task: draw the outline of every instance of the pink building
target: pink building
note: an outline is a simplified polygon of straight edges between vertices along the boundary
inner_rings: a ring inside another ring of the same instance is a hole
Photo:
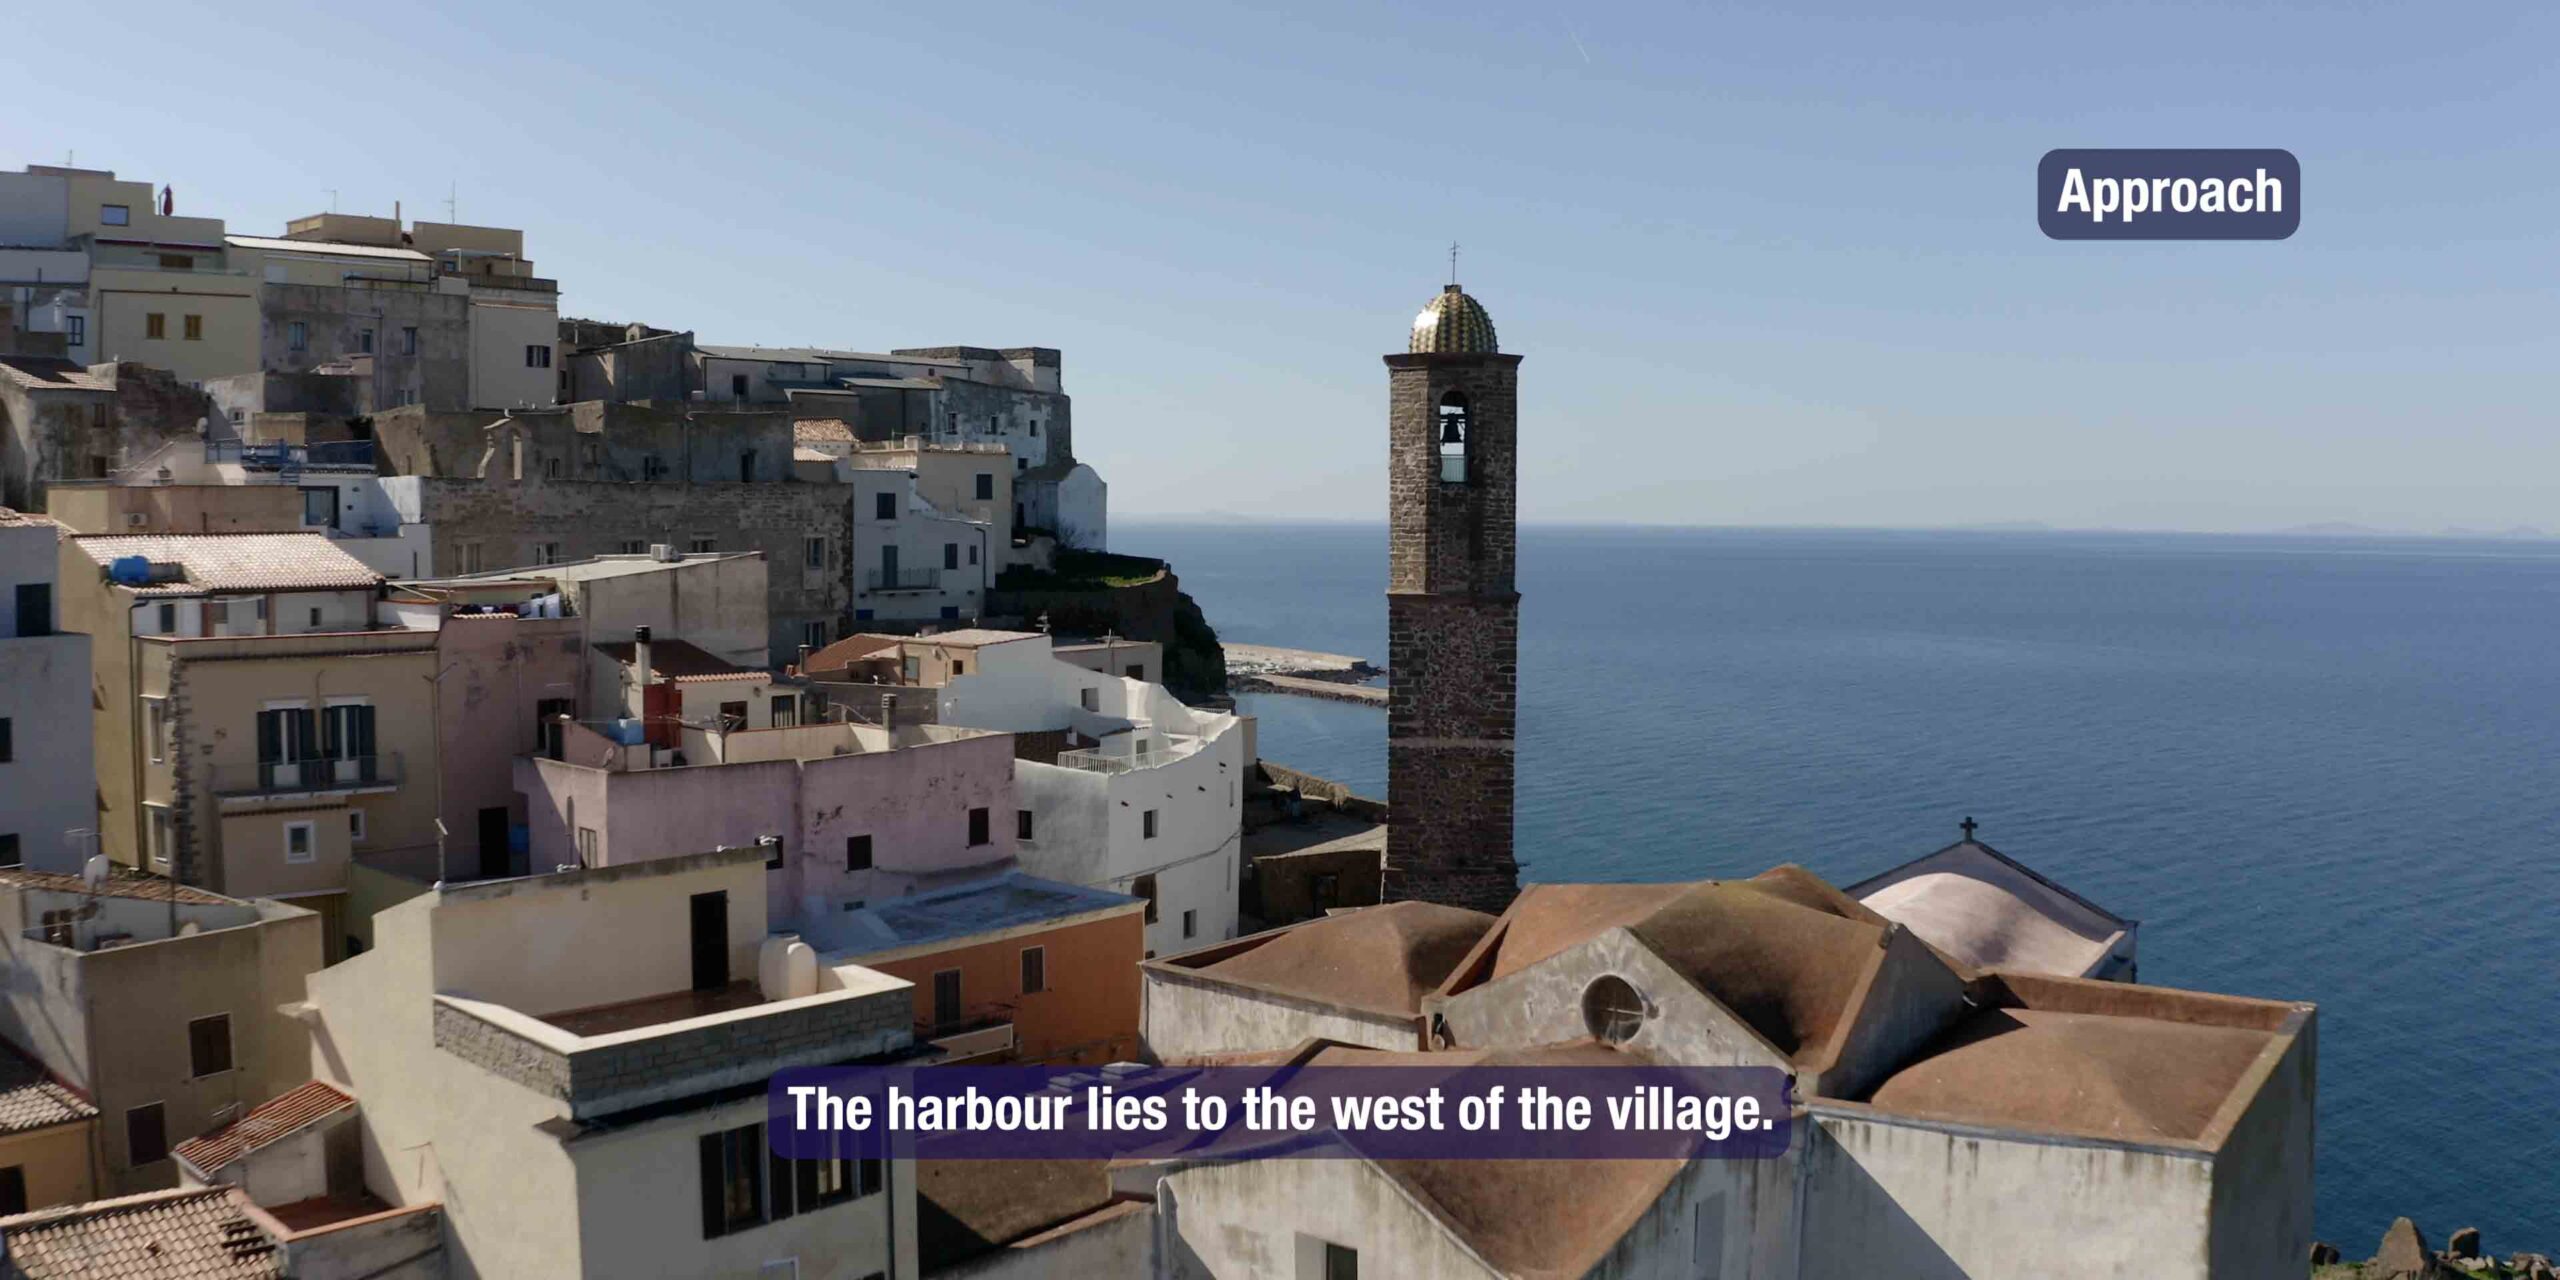
[[[1001,872],[1014,866],[1018,823],[1012,735],[936,725],[887,729],[867,724],[831,723],[724,731],[686,725],[680,765],[651,764],[651,757],[668,755],[581,724],[565,725],[557,758],[527,757],[514,762],[515,784],[526,800],[533,864],[538,868],[617,865],[771,842],[768,897],[774,920],[813,919],[927,888]]]

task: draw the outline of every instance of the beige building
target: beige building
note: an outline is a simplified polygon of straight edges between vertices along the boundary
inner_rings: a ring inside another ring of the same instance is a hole
[[[302,1015],[312,1032],[311,1074],[357,1097],[363,1188],[392,1207],[440,1203],[454,1274],[490,1276],[670,1276],[842,1278],[916,1275],[914,1176],[902,1161],[775,1161],[766,1150],[764,1082],[778,1069],[902,1055],[911,1043],[912,985],[858,966],[817,964],[806,947],[767,937],[764,856],[754,848],[437,889],[378,914],[374,949],[313,977]]]
[[[374,619],[381,578],[317,533],[79,536],[63,542],[63,620],[93,636],[93,706],[102,845],[112,859],[226,893],[294,900],[322,914],[331,956],[345,946],[344,897],[353,860],[371,854],[392,856],[434,846],[434,630],[383,629]]]
[[[322,965],[320,920],[309,911],[270,901],[247,902],[120,871],[93,884],[78,876],[0,871],[0,961],[15,978],[0,995],[0,1036],[86,1097],[97,1109],[94,1192],[108,1196],[173,1185],[179,1175],[170,1154],[176,1144],[220,1126],[308,1076],[304,1033],[277,1008],[302,997],[304,977]],[[66,1184],[58,1170],[46,1185]]]

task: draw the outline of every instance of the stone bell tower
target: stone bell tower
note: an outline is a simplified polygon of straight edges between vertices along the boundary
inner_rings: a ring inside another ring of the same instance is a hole
[[[1384,868],[1384,899],[1415,899],[1499,913],[1518,894],[1513,819],[1518,593],[1515,588],[1515,408],[1518,356],[1501,354],[1486,310],[1453,282],[1416,316],[1407,353],[1385,356],[1390,378],[1389,779],[1391,815]]]

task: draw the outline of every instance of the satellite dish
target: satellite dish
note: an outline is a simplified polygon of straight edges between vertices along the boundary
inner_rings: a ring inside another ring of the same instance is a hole
[[[102,853],[91,856],[84,864],[82,878],[85,887],[92,893],[102,892],[110,878],[111,860]]]

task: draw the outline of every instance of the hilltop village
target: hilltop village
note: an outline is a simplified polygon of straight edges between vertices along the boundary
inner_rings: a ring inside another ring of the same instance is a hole
[[[0,968],[0,1266],[11,1276],[1396,1277],[2302,1277],[2310,1268],[2317,1012],[2308,1004],[2140,986],[2136,926],[1992,848],[1977,830],[1838,887],[1795,865],[1673,884],[1520,884],[1515,852],[1517,355],[1459,285],[1433,296],[1387,357],[1390,806],[1259,756],[1253,721],[1222,698],[1224,659],[1164,562],[1111,553],[1104,482],[1077,458],[1057,349],[715,347],[686,332],[564,318],[514,230],[323,213],[247,236],[108,172],[33,165],[0,181]],[[793,1066],[874,1063],[1225,1064],[1761,1066],[1794,1081],[1787,1152],[1762,1161],[780,1159],[766,1144],[765,1081]]]

